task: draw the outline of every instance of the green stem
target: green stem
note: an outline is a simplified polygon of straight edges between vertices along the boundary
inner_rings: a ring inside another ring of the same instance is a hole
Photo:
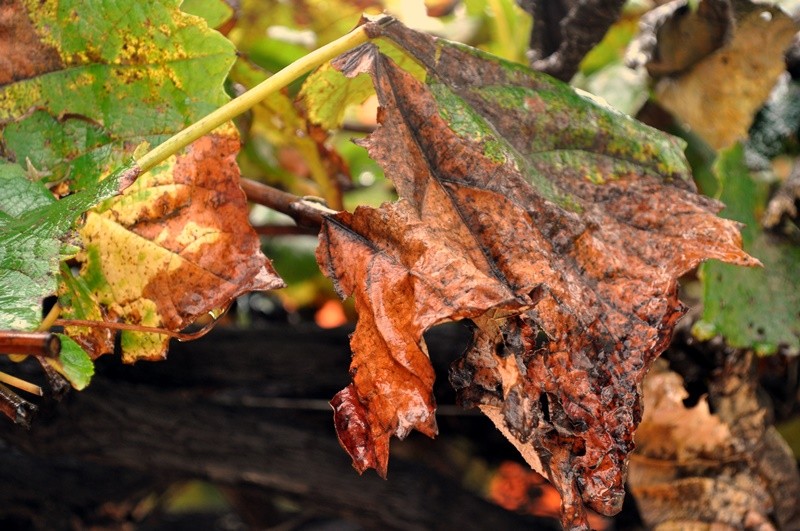
[[[381,17],[361,26],[340,38],[312,52],[289,65],[264,81],[173,136],[135,161],[143,174],[148,171],[199,138],[228,121],[251,108],[271,94],[281,89],[311,70],[347,51],[370,40],[370,24],[384,25],[391,21],[391,17]]]

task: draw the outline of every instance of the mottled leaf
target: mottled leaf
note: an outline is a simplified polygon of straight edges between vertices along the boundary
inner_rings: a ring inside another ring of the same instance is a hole
[[[0,188],[0,203],[4,212],[17,220],[5,223],[0,236],[0,274],[2,285],[2,327],[14,329],[33,329],[40,320],[39,299],[54,292],[62,247],[75,220],[92,205],[120,192],[136,176],[122,171],[98,184],[98,179],[114,168],[128,165],[133,148],[144,140],[154,144],[227,100],[221,85],[234,57],[232,45],[208,28],[199,19],[180,13],[177,0],[137,3],[111,1],[89,8],[81,2],[59,2],[41,6],[20,0],[8,3],[3,9],[4,22],[0,45],[3,66],[0,76],[0,145],[4,160],[0,169],[4,182],[12,178],[27,188],[23,195],[19,186]],[[54,201],[42,183],[63,181],[59,194],[74,192],[66,199],[45,207],[40,201]],[[41,208],[17,218],[30,204]]]
[[[99,311],[87,300],[79,282],[67,280],[71,298],[62,298],[67,314],[99,313],[104,319],[178,331],[215,308],[224,307],[243,292],[271,289],[284,286],[261,251],[259,239],[248,225],[246,199],[238,184],[238,168],[235,163],[240,140],[231,126],[197,140],[183,154],[173,157],[143,176],[122,195],[105,202],[89,213],[79,232],[85,248],[78,258],[83,264],[80,275]],[[124,330],[121,335],[123,361],[130,362],[140,359],[160,359],[166,354],[168,336]],[[92,331],[73,330],[72,336],[88,345],[92,351],[100,355],[106,347]]]
[[[778,235],[765,232],[760,228],[758,215],[765,210],[768,191],[766,185],[755,180],[748,171],[742,147],[738,144],[721,152],[714,168],[722,187],[721,198],[727,206],[720,215],[744,223],[743,236],[744,249],[763,263],[763,268],[744,269],[717,262],[704,263],[701,272],[704,288],[704,305],[702,317],[693,327],[694,334],[701,338],[708,339],[721,334],[728,344],[735,347],[753,349],[762,354],[773,354],[782,346],[789,353],[800,354],[800,247]]]
[[[335,129],[342,126],[347,110],[354,105],[360,104],[366,101],[368,97],[374,94],[374,89],[367,75],[349,79],[328,63],[313,72],[303,85],[300,95],[305,101],[309,111],[309,119],[327,129]],[[384,55],[391,58],[396,64],[422,81],[424,81],[426,74],[424,69],[410,57],[384,39],[375,39],[375,43]]]
[[[133,147],[145,139],[153,145],[227,101],[222,85],[235,56],[233,45],[198,18],[184,14],[178,8],[180,0],[139,2],[111,1],[87,9],[83,2],[60,2],[32,8],[20,0],[12,3],[15,9],[23,9],[41,46],[49,46],[58,54],[59,65],[50,65],[46,75],[31,75],[0,86],[0,115],[7,158],[23,165],[28,158],[33,167],[52,181],[67,176],[73,179],[92,179],[118,164],[126,146]]]
[[[15,31],[30,44],[29,64],[15,60],[14,73],[0,88],[0,136],[5,163],[0,171],[11,174],[19,186],[4,188],[0,204],[10,219],[3,218],[2,248],[3,322],[7,328],[33,328],[40,322],[40,298],[55,293],[59,261],[78,252],[83,266],[77,278],[68,267],[62,267],[59,294],[65,319],[122,322],[127,325],[160,327],[178,331],[211,309],[224,306],[240,292],[283,285],[259,250],[258,239],[247,223],[247,206],[239,186],[235,159],[239,140],[230,126],[202,139],[177,158],[151,172],[120,198],[110,199],[130,185],[136,173],[121,171],[103,179],[110,169],[128,164],[135,148],[145,142],[155,145],[228,100],[222,85],[236,54],[231,43],[208,27],[202,19],[180,12],[178,0],[135,3],[112,1],[88,9],[83,3],[63,2],[37,6],[20,1],[9,4]],[[166,347],[166,337],[127,331],[121,335],[125,361],[162,357]],[[115,333],[98,327],[66,328],[94,357],[112,350]],[[52,56],[45,64],[34,63],[45,50]],[[82,221],[79,232],[70,232],[79,216]],[[29,204],[40,207],[19,217]],[[111,199],[93,210],[85,213],[99,202]]]
[[[342,295],[354,295],[360,321],[351,340],[353,383],[333,399],[337,432],[359,471],[373,466],[385,475],[390,435],[406,436],[411,429],[435,434],[432,374],[422,339],[423,331],[440,321],[467,318],[475,323],[475,342],[450,375],[465,405],[479,405],[534,466],[551,479],[563,496],[565,527],[586,527],[584,503],[608,515],[621,507],[627,457],[633,446],[632,433],[641,418],[639,386],[652,361],[664,349],[682,309],[677,299],[677,277],[708,257],[743,264],[757,263],[741,251],[737,224],[713,216],[721,205],[696,194],[678,141],[600,105],[547,76],[465,47],[423,35],[394,24],[381,31],[428,70],[425,84],[400,69],[370,44],[337,59],[336,66],[349,76],[370,72],[381,104],[379,128],[365,143],[372,157],[383,166],[402,198],[398,203],[329,217],[323,227],[318,259]]]

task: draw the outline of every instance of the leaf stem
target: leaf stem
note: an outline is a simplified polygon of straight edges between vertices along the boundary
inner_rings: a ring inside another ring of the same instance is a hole
[[[389,24],[393,19],[387,15],[372,20],[343,36],[297,60],[245,93],[229,102],[198,121],[192,124],[142,156],[135,161],[143,174],[148,171],[199,138],[228,121],[251,108],[266,97],[286,86],[304,74],[343,53],[370,40],[373,26]]]
[[[4,372],[0,372],[0,382],[17,388],[32,394],[39,396],[43,396],[43,391],[41,387],[11,375]]]

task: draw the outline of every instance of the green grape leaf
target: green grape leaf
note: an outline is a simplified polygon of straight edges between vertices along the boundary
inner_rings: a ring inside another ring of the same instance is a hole
[[[17,36],[21,49],[14,51],[8,74],[0,75],[0,139],[4,161],[0,169],[4,183],[13,179],[18,185],[0,188],[0,206],[14,221],[4,218],[0,242],[1,327],[32,330],[40,320],[39,299],[56,291],[56,277],[63,244],[77,218],[96,203],[114,195],[129,185],[133,175],[122,170],[99,184],[99,177],[129,162],[131,151],[144,140],[156,144],[166,135],[175,132],[227,100],[221,85],[235,55],[230,43],[197,19],[179,12],[179,0],[146,3],[108,2],[88,10],[81,2],[61,2],[44,7],[20,1],[9,4],[10,31]],[[70,196],[62,200],[45,199],[43,183],[68,179]],[[40,206],[20,218],[27,205]],[[25,185],[20,176],[32,182]]]
[[[178,8],[179,0],[165,0],[136,3],[113,1],[87,10],[82,2],[60,2],[44,8],[29,9],[28,4],[14,3],[14,8],[23,11],[40,46],[57,55],[58,65],[50,64],[46,73],[37,73],[0,85],[0,123],[5,159],[36,170],[45,181],[56,181],[67,178],[81,186],[120,165],[134,148],[144,141],[154,145],[228,101],[222,88],[225,77],[235,58],[234,48],[225,38],[207,27],[201,19],[182,13]]]
[[[211,28],[219,28],[227,23],[231,22],[235,16],[235,11],[231,4],[225,0],[184,0],[181,4],[181,10],[187,13],[198,16],[203,18]]]
[[[693,333],[703,340],[722,334],[728,344],[735,347],[753,349],[762,354],[774,354],[780,346],[795,354],[800,353],[800,247],[762,230],[759,223],[759,213],[763,212],[768,197],[766,185],[755,180],[748,171],[742,146],[737,144],[720,153],[713,169],[721,182],[721,199],[727,205],[720,215],[744,223],[742,232],[744,249],[763,263],[763,268],[740,268],[714,261],[703,265],[701,271],[704,289],[704,309],[701,320],[693,326]]]

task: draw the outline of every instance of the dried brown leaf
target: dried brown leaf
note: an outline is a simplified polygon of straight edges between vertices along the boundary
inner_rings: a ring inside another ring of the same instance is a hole
[[[686,407],[683,401],[688,395],[678,374],[668,369],[666,363],[657,363],[643,383],[645,414],[636,434],[637,449],[632,458],[628,481],[644,521],[649,527],[657,529],[748,529],[765,531],[773,529],[795,529],[800,522],[796,501],[800,491],[800,478],[787,445],[765,420],[765,412],[756,399],[754,380],[747,376],[751,360],[749,356],[737,355],[718,370],[708,392],[694,407]],[[710,402],[718,411],[711,413]]]
[[[690,71],[675,79],[663,79],[656,87],[658,102],[688,125],[714,148],[721,149],[747,137],[747,133],[756,112],[765,102],[781,73],[785,70],[784,53],[798,30],[798,25],[778,7],[758,6],[738,22],[730,42],[694,66]]]
[[[451,379],[465,405],[479,405],[538,471],[549,477],[563,495],[563,524],[571,529],[588,526],[583,503],[607,515],[620,509],[633,430],[641,419],[640,384],[651,363],[665,347],[683,310],[677,298],[677,277],[708,257],[751,266],[757,262],[742,252],[736,224],[713,216],[721,205],[696,194],[677,141],[576,94],[571,88],[546,76],[457,45],[423,35],[394,24],[382,32],[427,68],[427,83],[418,82],[368,45],[338,59],[337,66],[350,77],[366,71],[372,76],[380,103],[379,127],[364,145],[386,170],[402,198],[398,203],[329,218],[324,227],[317,258],[342,295],[354,295],[360,321],[351,341],[353,383],[334,399],[337,433],[359,471],[373,466],[385,475],[390,435],[406,436],[411,428],[433,435],[432,374],[421,333],[440,321],[469,318],[475,325],[475,344],[453,368]]]

